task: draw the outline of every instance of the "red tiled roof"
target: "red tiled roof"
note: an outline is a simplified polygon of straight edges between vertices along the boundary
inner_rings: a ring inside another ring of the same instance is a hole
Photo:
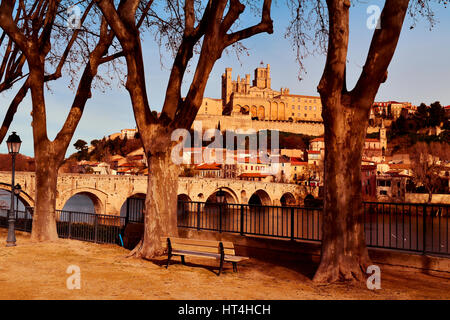
[[[242,173],[242,174],[238,176],[240,177],[244,177],[255,178],[264,178],[272,175],[267,174],[255,173]]]
[[[296,157],[292,157],[291,160],[291,165],[306,165],[309,163],[304,161],[303,160],[303,159]]]
[[[222,165],[213,163],[214,164],[210,164],[204,163],[206,164],[199,165],[194,169],[199,170],[221,170],[221,166]]]
[[[135,165],[131,163],[127,163],[129,162],[125,163],[124,163],[118,166],[119,168],[122,167],[134,167]]]

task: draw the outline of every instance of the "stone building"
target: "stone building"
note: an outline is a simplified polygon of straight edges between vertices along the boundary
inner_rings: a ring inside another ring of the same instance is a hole
[[[246,116],[251,119],[256,120],[282,121],[301,122],[311,122],[322,123],[321,112],[322,109],[320,97],[316,96],[296,95],[290,93],[289,89],[281,87],[280,91],[273,90],[271,87],[270,64],[265,67],[255,68],[253,81],[251,81],[251,77],[249,73],[243,78],[237,77],[237,81],[232,79],[232,68],[226,68],[225,72],[222,76],[222,98],[218,99],[204,98],[203,102],[199,110],[198,115],[226,115],[235,117]]]

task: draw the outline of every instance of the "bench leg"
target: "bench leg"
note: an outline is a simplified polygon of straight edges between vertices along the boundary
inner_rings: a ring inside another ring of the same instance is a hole
[[[172,255],[170,254],[168,254],[168,256],[166,268],[167,269],[169,265],[170,260]]]
[[[218,276],[220,276],[221,273],[223,268],[223,261],[221,258],[220,263],[220,264]]]
[[[184,266],[185,264],[185,258],[182,254],[181,259],[181,261]]]
[[[237,263],[236,262],[232,262],[233,266],[233,271],[236,272],[237,272]]]

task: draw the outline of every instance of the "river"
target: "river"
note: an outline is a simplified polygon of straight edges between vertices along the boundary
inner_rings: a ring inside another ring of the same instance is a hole
[[[66,203],[63,208],[63,210],[68,211],[86,212],[90,213],[94,213],[94,206],[92,201],[89,197],[82,195],[77,194],[70,198]],[[10,193],[4,190],[0,190],[0,208],[9,208],[10,200]],[[19,199],[19,210],[22,211],[25,209],[24,205]]]

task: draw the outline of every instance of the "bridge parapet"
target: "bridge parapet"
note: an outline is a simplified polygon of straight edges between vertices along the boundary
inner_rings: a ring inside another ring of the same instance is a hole
[[[108,175],[74,174],[63,173],[58,175],[57,209],[62,209],[67,201],[76,194],[82,194],[88,196],[93,202],[97,213],[119,215],[121,207],[129,197],[139,194],[146,194],[148,180],[146,176],[128,176]],[[298,185],[257,181],[249,181],[229,179],[197,178],[179,177],[178,195],[183,195],[194,201],[205,201],[221,188],[228,194],[228,200],[240,204],[246,204],[253,195],[258,195],[264,204],[273,205],[279,205],[283,196],[296,199],[299,204],[306,194]],[[34,206],[35,184],[35,172],[16,172],[16,180],[22,187],[24,200],[29,206]],[[0,189],[10,190],[11,172],[0,172]]]

